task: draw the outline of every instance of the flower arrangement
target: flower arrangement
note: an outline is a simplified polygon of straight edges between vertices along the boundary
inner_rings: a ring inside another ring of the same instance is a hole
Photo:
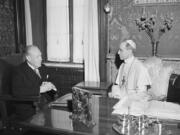
[[[149,37],[153,46],[153,56],[156,55],[157,55],[157,46],[159,43],[159,41],[162,35],[167,31],[171,30],[173,21],[173,18],[171,17],[161,17],[162,22],[157,29],[156,24],[156,20],[155,16],[152,15],[152,16],[148,18],[148,17],[143,16],[138,19],[135,20],[136,24],[137,27],[138,25],[138,30],[141,31],[145,31],[146,33]]]

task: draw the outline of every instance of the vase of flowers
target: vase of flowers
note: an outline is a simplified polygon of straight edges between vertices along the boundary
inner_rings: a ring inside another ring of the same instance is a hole
[[[171,30],[173,21],[173,18],[171,17],[161,17],[162,22],[161,23],[157,28],[156,23],[157,20],[156,17],[152,15],[151,17],[147,17],[143,16],[135,20],[136,24],[137,27],[138,25],[138,30],[141,31],[145,31],[145,32],[149,37],[151,41],[152,47],[152,54],[153,56],[157,56],[158,47],[160,40],[161,36],[166,32],[170,30]]]
[[[158,49],[159,41],[155,41],[157,42],[151,42],[152,46],[152,56],[157,56]]]

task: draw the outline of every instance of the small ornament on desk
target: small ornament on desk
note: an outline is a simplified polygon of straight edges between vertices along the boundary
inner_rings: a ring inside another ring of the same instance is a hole
[[[91,101],[92,93],[89,93],[89,91],[76,87],[73,87],[72,92],[72,115],[70,117],[72,120],[77,121],[82,123],[88,127],[92,127],[95,126],[95,123],[93,119]]]
[[[125,114],[118,116],[118,120],[112,126],[113,130],[119,134],[122,135],[149,135],[151,134],[162,135],[162,123],[158,120],[160,119],[154,118],[149,118],[148,116],[144,115],[136,116]]]
[[[131,131],[132,127],[131,126],[133,117],[129,115],[123,114],[121,117],[121,114],[118,118],[118,121],[112,125],[113,130],[120,134],[121,135],[131,135]]]

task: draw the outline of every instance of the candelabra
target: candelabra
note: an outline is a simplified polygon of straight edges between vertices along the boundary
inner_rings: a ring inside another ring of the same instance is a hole
[[[148,118],[148,117],[144,115],[140,116],[135,116],[129,115],[123,114],[125,115],[119,115],[118,118],[117,122],[113,124],[113,129],[117,132],[122,135],[140,135],[151,134],[155,134],[153,133],[160,135],[162,134],[162,124],[158,119]]]
[[[157,16],[153,15],[151,17],[147,17],[143,15],[144,16],[140,16],[142,17],[136,19],[135,21],[139,31],[145,31],[145,32],[149,37],[151,41],[152,47],[152,54],[153,56],[157,56],[157,52],[160,39],[163,34],[170,30],[171,30],[173,21],[173,18],[167,15],[164,17],[161,16],[160,19],[161,21],[158,27],[157,26]]]

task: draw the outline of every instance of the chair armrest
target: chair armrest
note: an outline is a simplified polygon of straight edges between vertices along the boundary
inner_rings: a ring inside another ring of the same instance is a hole
[[[0,100],[3,101],[29,101],[38,102],[40,98],[40,96],[28,96],[20,97],[8,95],[0,95]]]
[[[168,102],[172,102],[179,103],[180,105],[180,75],[178,74],[172,74],[170,77],[168,91],[167,96],[167,100]]]
[[[178,78],[179,75],[177,74],[171,74],[170,78],[169,79],[169,85],[174,86],[175,83],[177,78]]]

